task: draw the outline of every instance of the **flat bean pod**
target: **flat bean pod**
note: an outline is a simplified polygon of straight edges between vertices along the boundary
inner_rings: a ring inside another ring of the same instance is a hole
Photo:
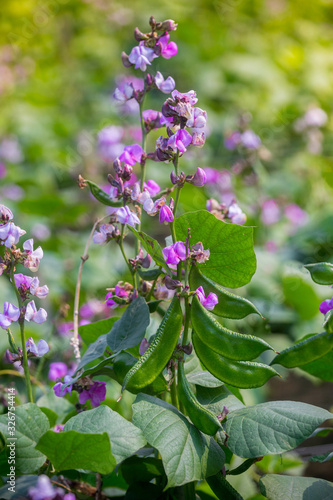
[[[211,435],[215,435],[218,430],[221,429],[221,425],[216,416],[211,411],[200,404],[192,390],[187,380],[184,369],[184,363],[179,360],[178,367],[178,396],[194,425],[200,430],[206,434]]]
[[[204,343],[212,349],[222,355],[233,360],[240,361],[246,361],[254,359],[260,355],[264,350],[274,350],[271,346],[261,338],[249,335],[241,334],[227,329],[222,326],[207,309],[204,308],[197,297],[194,297],[191,308],[191,322],[197,334]]]
[[[191,290],[195,290],[202,285],[206,295],[212,292],[216,294],[219,302],[214,309],[214,314],[227,318],[234,319],[241,319],[252,313],[262,316],[256,307],[248,300],[242,297],[236,295],[228,291],[213,281],[202,274],[198,268],[198,266],[193,265],[190,272],[189,281]]]
[[[193,329],[192,336],[192,340],[194,348],[200,360],[207,370],[220,380],[232,386],[235,386],[239,388],[251,388],[260,387],[266,383],[270,378],[279,374],[269,366],[261,363],[240,361],[233,361],[214,351],[203,342]]]
[[[327,331],[311,336],[300,342],[299,342],[278,354],[272,361],[270,365],[279,364],[288,368],[299,367],[320,358],[332,350],[333,346],[333,333],[328,333]]]
[[[122,391],[126,388],[132,392],[147,386],[153,382],[163,370],[170,359],[178,342],[182,324],[183,317],[179,299],[180,298],[174,297],[168,309],[165,314],[152,342],[147,350],[136,364],[128,372],[123,382]]]

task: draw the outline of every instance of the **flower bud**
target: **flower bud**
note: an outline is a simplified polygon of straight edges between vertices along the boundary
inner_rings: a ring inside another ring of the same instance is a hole
[[[129,56],[123,51],[121,55],[121,59],[122,59],[123,66],[127,68],[132,66],[132,63],[130,63],[129,58]]]
[[[185,180],[190,183],[196,186],[201,187],[206,184],[207,178],[206,174],[204,170],[198,167],[196,173],[193,175],[188,175]]]
[[[139,42],[143,40],[147,40],[148,39],[148,35],[141,32],[137,26],[134,31],[134,38]]]
[[[180,287],[182,287],[182,285],[181,281],[176,280],[172,279],[169,275],[166,275],[165,278],[164,282],[167,289],[170,290],[175,290]]]
[[[153,30],[154,30],[156,26],[156,22],[154,17],[152,15],[149,20],[149,24]]]
[[[153,85],[154,81],[154,79],[151,74],[147,73],[145,81],[147,86],[147,87],[151,87]]]
[[[172,171],[170,175],[170,179],[173,185],[176,185],[178,181],[178,177],[174,171]]]
[[[183,344],[182,349],[185,354],[189,355],[191,354],[193,350],[193,346],[191,342],[188,343],[190,344],[184,345]]]
[[[125,164],[124,169],[123,167],[123,171],[121,175],[121,176],[124,181],[126,181],[130,180],[133,170],[134,169],[130,166]]]
[[[163,23],[159,23],[156,25],[156,29],[158,30],[165,31],[172,31],[177,29],[178,24],[176,24],[174,20],[169,19],[162,22]]]
[[[119,158],[116,158],[113,163],[113,167],[116,174],[121,175],[122,175],[123,171],[123,169],[120,161]]]
[[[148,269],[150,266],[151,262],[151,258],[149,254],[147,253],[146,257],[142,259],[141,264],[143,268]]]
[[[0,223],[6,223],[11,219],[13,219],[13,214],[9,208],[2,204],[0,204]]]

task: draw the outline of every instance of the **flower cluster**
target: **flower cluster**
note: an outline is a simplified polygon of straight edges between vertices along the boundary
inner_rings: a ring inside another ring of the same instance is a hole
[[[79,403],[83,405],[86,401],[90,400],[92,407],[96,407],[100,405],[101,402],[105,400],[106,394],[106,383],[102,381],[92,381],[89,377],[85,377],[75,382],[72,381],[72,377],[69,375],[65,375],[64,379],[64,383],[60,382],[56,383],[53,387],[54,392],[57,397],[63,397],[66,393],[71,394],[72,389],[79,393]]]
[[[121,280],[114,288],[110,289],[106,295],[105,299],[106,301],[106,305],[112,309],[114,309],[120,305],[126,305],[131,299],[131,295],[133,290],[133,286],[128,283],[123,283]]]
[[[58,487],[54,488],[48,476],[44,475],[39,475],[37,481],[36,486],[29,488],[28,493],[28,498],[31,500],[75,500],[75,495],[72,493],[66,493],[63,489]]]
[[[214,199],[208,199],[206,206],[207,210],[221,220],[229,220],[233,224],[243,225],[246,221],[246,215],[241,209],[237,203],[233,200],[228,207],[224,203],[220,203]]]

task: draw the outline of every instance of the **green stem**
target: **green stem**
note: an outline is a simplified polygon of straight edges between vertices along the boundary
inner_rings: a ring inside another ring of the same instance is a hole
[[[21,337],[22,349],[23,358],[22,363],[23,366],[26,385],[28,400],[30,402],[34,402],[33,397],[31,384],[27,353],[25,336],[24,327],[24,316],[22,316],[20,316],[19,321]],[[14,277],[14,264],[12,260],[10,273],[11,281],[13,287],[18,301],[18,304],[21,314],[22,315],[22,310],[23,302],[16,285]]]
[[[171,395],[172,405],[178,408],[177,386],[177,385],[175,373],[175,368],[172,364],[171,366],[171,370],[173,379],[173,381],[170,388],[171,392]]]
[[[129,262],[124,250],[123,243],[123,238],[125,226],[124,224],[120,225],[122,226],[121,233],[119,241],[119,246],[124,259],[132,276],[134,289],[135,288],[137,288],[137,279],[136,274],[133,270],[132,267]]]
[[[182,340],[182,345],[186,345],[187,341],[189,328],[190,318],[190,310],[189,301],[188,297],[185,297],[185,319],[183,335]]]
[[[140,115],[140,121],[142,133],[142,148],[145,154],[146,150],[146,140],[147,136],[144,125],[143,112],[143,100],[142,100],[139,105]],[[141,193],[143,191],[143,187],[145,179],[146,167],[146,162],[144,161],[143,165],[141,162],[141,170],[140,189]],[[136,237],[135,242],[135,255],[139,255],[140,246],[140,242]],[[137,226],[137,231],[141,231],[141,215],[139,215],[140,222]]]

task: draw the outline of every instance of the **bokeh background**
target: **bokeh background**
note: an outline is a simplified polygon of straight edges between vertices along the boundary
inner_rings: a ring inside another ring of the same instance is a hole
[[[333,0],[317,0],[310,3],[298,0],[231,0],[135,1],[119,2],[108,0],[7,0],[1,4],[0,29],[0,202],[10,207],[15,215],[15,221],[46,253],[40,267],[40,282],[49,284],[50,292],[46,305],[50,319],[48,323],[31,330],[31,335],[48,339],[52,346],[50,357],[38,365],[36,377],[47,379],[48,364],[61,358],[70,361],[68,332],[73,312],[73,298],[78,268],[88,235],[96,218],[105,214],[105,209],[76,185],[79,173],[104,187],[118,146],[140,141],[137,106],[119,106],[111,96],[123,75],[140,77],[141,71],[122,67],[120,55],[123,50],[128,53],[135,44],[132,32],[137,25],[142,31],[149,31],[148,19],[152,15],[159,21],[170,18],[179,24],[172,36],[180,49],[172,60],[157,59],[153,64],[165,76],[172,75],[180,92],[196,89],[199,107],[208,111],[207,145],[185,155],[180,167],[187,173],[194,172],[198,166],[221,170],[220,182],[208,184],[205,188],[184,189],[181,200],[182,210],[203,209],[210,196],[226,203],[234,196],[248,218],[246,224],[254,226],[258,271],[244,292],[262,311],[267,321],[250,317],[238,328],[261,335],[281,349],[307,334],[322,331],[323,316],[317,311],[321,301],[332,296],[331,288],[313,284],[303,265],[312,262],[333,261],[333,113]],[[93,300],[96,307],[94,319],[112,315],[103,305],[105,288],[114,286],[119,279],[126,278],[126,270],[114,245],[102,247],[91,246],[83,274],[81,304]],[[332,409],[332,371],[328,371],[324,382],[304,372],[295,370],[283,381],[275,381],[258,391],[244,391],[247,402],[264,398],[300,400]],[[250,129],[261,139],[256,148],[228,148],[226,141],[232,131]],[[98,134],[105,126],[115,126],[119,136],[107,159],[101,153]],[[170,166],[160,162],[149,165],[149,176],[162,184],[169,184]],[[156,91],[150,94],[145,107],[160,109],[165,97]],[[332,472],[322,464],[318,469],[307,468],[304,473],[333,480]],[[162,241],[168,229],[147,218],[158,240]],[[2,302],[12,295],[5,280],[1,280],[0,295]],[[278,470],[279,463],[271,462],[263,466],[269,473]],[[152,134],[147,146],[153,151],[157,133]],[[6,349],[6,336],[0,337],[1,353]],[[295,457],[292,467],[303,467]],[[250,487],[245,481],[240,491]],[[9,366],[1,362],[2,370]]]

